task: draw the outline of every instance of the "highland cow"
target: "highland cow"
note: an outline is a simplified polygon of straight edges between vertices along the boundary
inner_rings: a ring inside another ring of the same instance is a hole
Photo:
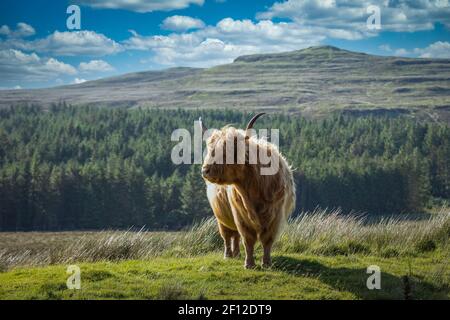
[[[262,114],[257,114],[249,123],[246,130],[241,130],[230,127],[225,127],[221,130],[213,130],[207,140],[207,152],[202,169],[202,176],[206,182],[208,199],[218,223],[219,231],[224,241],[225,249],[224,254],[225,258],[240,256],[240,237],[245,249],[245,268],[251,268],[255,267],[254,252],[254,247],[257,240],[261,242],[263,249],[262,265],[266,267],[271,265],[271,249],[282,227],[293,210],[295,205],[295,186],[291,169],[286,160],[280,153],[275,145],[263,139],[259,139],[251,133],[255,122]],[[264,153],[268,155],[272,161],[279,161],[277,170],[271,174],[262,174],[262,170],[273,163],[263,163],[260,156]],[[251,150],[257,150],[256,161],[251,161],[252,157]],[[240,141],[245,148],[239,148]],[[230,163],[229,158],[235,160]]]

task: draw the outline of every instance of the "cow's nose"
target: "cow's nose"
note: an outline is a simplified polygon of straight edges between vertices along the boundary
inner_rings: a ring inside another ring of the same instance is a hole
[[[203,167],[202,170],[202,174],[203,176],[207,176],[209,174],[210,170],[210,168],[208,167]]]

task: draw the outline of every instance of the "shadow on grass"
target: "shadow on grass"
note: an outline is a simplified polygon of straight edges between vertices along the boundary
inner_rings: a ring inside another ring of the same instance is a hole
[[[372,274],[368,274],[366,269],[362,268],[335,268],[329,267],[318,262],[306,259],[301,260],[285,256],[277,256],[273,258],[273,264],[272,269],[284,272],[294,276],[311,277],[315,278],[336,290],[340,291],[351,292],[359,299],[448,299],[448,291],[436,288],[430,283],[424,281],[416,277],[406,276],[400,277],[381,271],[381,290],[368,290],[366,283],[368,278]]]

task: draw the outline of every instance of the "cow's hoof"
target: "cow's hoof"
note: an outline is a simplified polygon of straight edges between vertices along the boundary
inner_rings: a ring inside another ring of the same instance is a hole
[[[273,263],[262,263],[262,268],[269,269],[267,268],[271,268],[272,264]]]
[[[246,263],[245,265],[245,269],[254,269],[256,268],[256,264],[252,263],[253,264],[249,263]]]

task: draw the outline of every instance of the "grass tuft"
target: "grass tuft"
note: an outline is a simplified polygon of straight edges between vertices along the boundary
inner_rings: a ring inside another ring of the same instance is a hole
[[[160,300],[184,300],[188,299],[188,294],[185,288],[179,283],[164,283],[160,288],[157,295],[157,299]]]
[[[394,248],[386,248],[381,251],[380,256],[384,258],[392,258],[400,256],[399,255],[399,251]]]
[[[417,243],[415,247],[417,251],[421,253],[426,252],[430,252],[436,250],[436,244],[433,240],[429,239],[423,239]]]
[[[135,231],[108,231],[92,233],[26,233],[0,233],[0,272],[19,266],[39,266],[90,262],[136,260],[149,260],[159,257],[194,257],[222,250],[223,243],[218,232],[215,219],[211,218],[201,222],[182,232],[147,232],[143,230]],[[383,257],[392,257],[413,256],[432,251],[448,251],[450,235],[450,211],[444,209],[425,220],[403,220],[391,218],[386,218],[374,223],[356,215],[344,215],[338,210],[333,211],[319,210],[303,214],[289,221],[274,248],[275,253],[297,253],[330,256],[351,255],[355,254],[364,255],[374,254]]]

